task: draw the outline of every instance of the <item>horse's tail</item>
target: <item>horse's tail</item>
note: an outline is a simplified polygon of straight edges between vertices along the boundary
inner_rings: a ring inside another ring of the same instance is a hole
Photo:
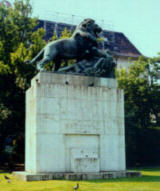
[[[33,59],[28,63],[31,64],[32,64],[39,60],[42,56],[44,52],[44,47]]]

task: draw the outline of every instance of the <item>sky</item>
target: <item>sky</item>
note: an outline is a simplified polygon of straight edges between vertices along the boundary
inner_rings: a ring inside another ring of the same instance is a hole
[[[70,23],[77,24],[84,18],[92,18],[96,20],[98,24],[100,24],[102,28],[106,30],[110,30],[119,32],[123,32],[127,37],[137,48],[143,55],[152,57],[157,56],[157,53],[160,52],[160,0],[31,0],[33,8],[33,16],[37,16],[41,19],[45,19],[53,21],[58,21]],[[9,0],[11,3],[15,0]]]

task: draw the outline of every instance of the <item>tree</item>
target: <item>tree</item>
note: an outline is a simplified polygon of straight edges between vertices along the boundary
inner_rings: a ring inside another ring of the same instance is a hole
[[[152,165],[158,162],[157,149],[160,145],[160,140],[155,145],[155,140],[160,138],[160,133],[158,129],[160,128],[160,84],[156,81],[159,75],[160,67],[160,57],[152,58],[147,58],[141,57],[132,65],[130,67],[128,71],[125,69],[121,69],[117,70],[116,74],[118,82],[120,88],[124,89],[125,97],[125,111],[126,133],[126,139],[127,159],[127,163],[129,166],[139,164],[144,165],[148,164]]]
[[[72,36],[72,31],[71,30],[67,30],[67,28],[63,28],[65,29],[62,31],[60,39],[68,38]]]
[[[0,162],[4,161],[6,162],[10,161],[15,162],[23,162],[24,156],[24,139],[25,105],[25,92],[29,87],[31,78],[38,72],[36,69],[36,65],[29,65],[25,63],[25,60],[30,60],[43,48],[46,43],[43,39],[44,34],[45,30],[41,28],[35,31],[35,27],[37,26],[38,22],[37,18],[31,18],[32,8],[29,0],[15,0],[14,4],[12,8],[8,8],[4,5],[0,6],[0,90],[1,88],[0,95]],[[72,31],[68,31],[65,29],[62,33],[61,39],[62,38],[70,37]],[[52,69],[54,63],[49,63],[48,69]],[[56,34],[54,32],[52,40],[57,40]],[[17,160],[13,161],[13,156]],[[11,147],[14,148],[12,152]]]
[[[31,18],[32,8],[30,4],[29,0],[21,1],[23,0],[16,0],[12,8],[8,8],[4,5],[0,6],[0,90],[1,88],[0,95],[0,151],[5,152],[5,148],[6,144],[13,145],[13,138],[17,143],[21,136],[21,144],[23,146],[24,125],[25,96],[25,91],[29,86],[30,80],[37,72],[34,66],[32,66],[25,64],[25,60],[29,59],[37,54],[38,51],[44,46],[45,42],[42,38],[44,34],[44,29],[39,29],[33,33],[33,30],[37,24],[37,19]],[[24,151],[23,147],[18,148],[20,144],[16,148],[22,152]],[[22,159],[23,153],[22,153],[20,158]],[[10,138],[10,142],[6,143]],[[18,152],[17,155],[18,158]]]

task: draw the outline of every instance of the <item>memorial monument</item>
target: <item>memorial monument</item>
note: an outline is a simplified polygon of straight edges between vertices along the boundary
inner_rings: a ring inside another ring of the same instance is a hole
[[[44,57],[38,62],[37,67],[40,71],[31,81],[31,86],[26,93],[26,111],[25,168],[25,172],[18,172],[14,174],[27,181],[36,180],[63,179],[77,180],[90,179],[101,179],[132,176],[140,176],[140,173],[126,172],[125,153],[124,113],[124,99],[123,90],[118,89],[117,82],[114,77],[114,70],[115,64],[110,53],[101,51],[98,47],[97,38],[102,29],[91,19],[85,19],[76,29],[71,38],[63,40],[59,40],[49,43],[30,63],[34,63],[42,56]],[[76,59],[76,63],[68,67],[59,69],[62,59],[68,60],[73,58]],[[55,64],[55,72],[46,72],[44,68],[45,64],[50,60],[54,60]]]

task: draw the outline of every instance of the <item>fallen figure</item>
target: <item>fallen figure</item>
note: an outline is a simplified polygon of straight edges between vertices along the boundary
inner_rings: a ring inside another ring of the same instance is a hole
[[[70,66],[62,68],[58,70],[58,73],[62,73],[79,74],[90,76],[101,77],[115,78],[115,62],[114,62],[112,57],[110,53],[108,53],[110,52],[106,53],[106,57],[93,57],[86,60],[87,59],[85,59],[74,64]]]

